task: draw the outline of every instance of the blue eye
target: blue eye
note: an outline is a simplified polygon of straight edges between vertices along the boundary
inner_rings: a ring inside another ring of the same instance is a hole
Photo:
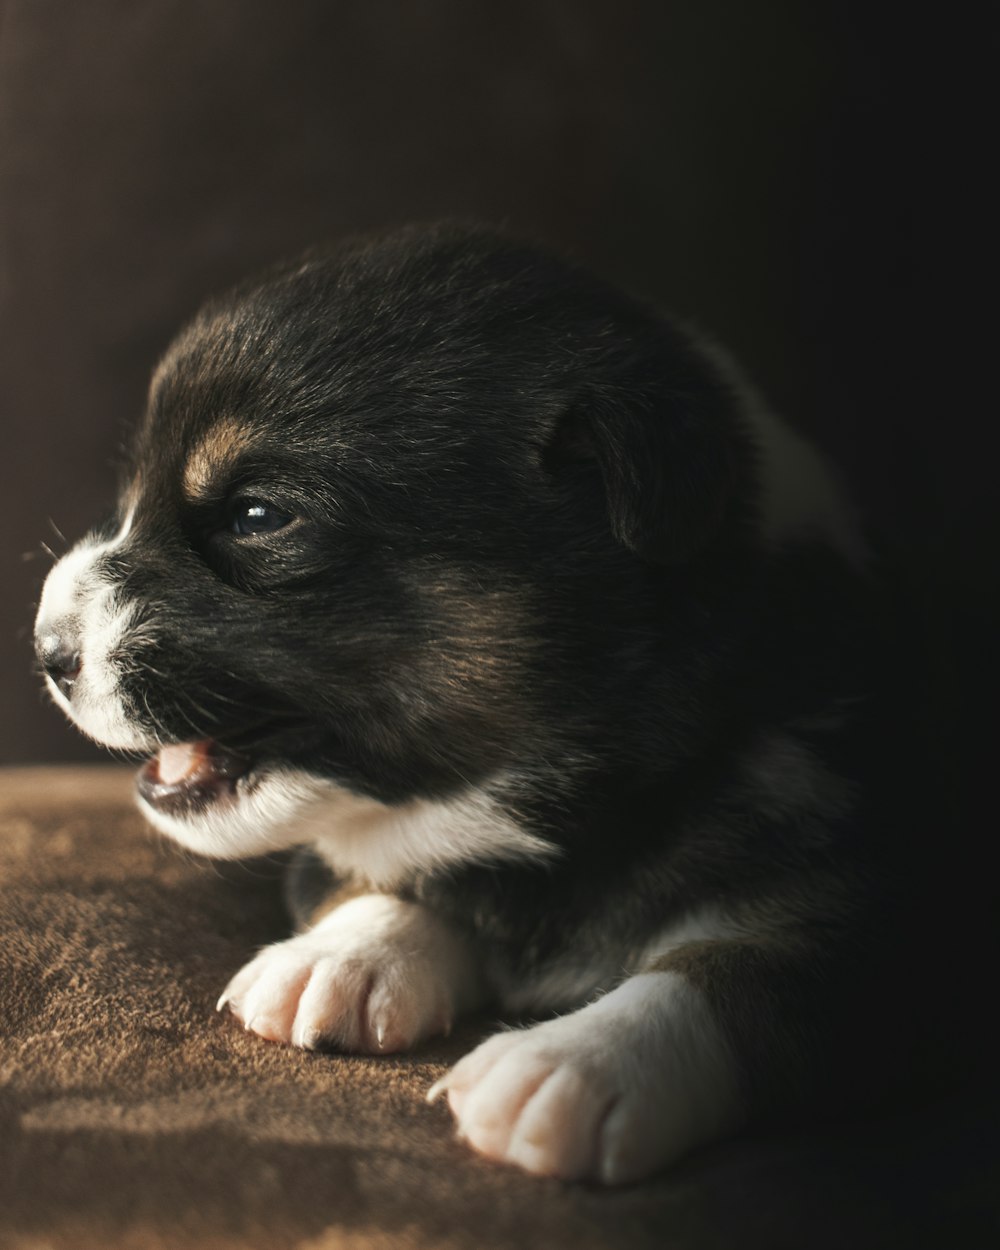
[[[232,532],[241,536],[247,536],[272,533],[284,528],[293,520],[292,516],[268,505],[257,501],[252,501],[238,505],[234,512],[231,527]]]

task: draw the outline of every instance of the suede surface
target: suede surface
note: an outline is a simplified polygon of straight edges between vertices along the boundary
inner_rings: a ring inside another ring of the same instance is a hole
[[[612,1191],[535,1179],[476,1158],[455,1140],[447,1111],[423,1103],[428,1085],[496,1023],[484,1017],[412,1055],[375,1059],[302,1053],[264,1042],[213,1009],[222,986],[254,948],[285,933],[277,864],[211,865],[193,859],[146,830],[131,806],[129,773],[116,767],[0,771],[0,1246],[14,1250],[220,1248],[331,1250],[335,1248],[626,1247],[630,1250],[876,1246],[974,1246],[996,1244],[999,1168],[993,1131],[997,1100],[957,1101],[863,1124],[724,1143],[643,1184]]]

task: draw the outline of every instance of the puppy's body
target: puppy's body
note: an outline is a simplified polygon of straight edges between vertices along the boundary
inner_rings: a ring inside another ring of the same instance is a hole
[[[826,1077],[845,984],[868,931],[874,874],[864,855],[850,728],[864,694],[867,612],[856,530],[817,454],[774,422],[717,353],[581,272],[489,233],[441,228],[317,257],[212,304],[175,343],[157,372],[117,525],[82,544],[51,573],[38,616],[38,648],[57,698],[87,733],[116,747],[161,753],[140,774],[140,802],[154,824],[199,852],[234,857],[304,843],[289,889],[300,933],[263,952],[235,977],[222,998],[257,1033],[280,1041],[374,1051],[403,1049],[486,1002],[510,1013],[569,1013],[487,1041],[441,1082],[466,1136],[481,1151],[540,1172],[623,1180],[643,1175],[751,1118],[793,1106]]]

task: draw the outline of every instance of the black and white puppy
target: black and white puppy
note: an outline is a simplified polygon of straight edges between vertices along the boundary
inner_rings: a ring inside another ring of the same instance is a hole
[[[574,266],[485,230],[442,226],[317,254],[210,303],[177,339],[156,371],[116,519],[78,544],[50,572],[37,616],[36,646],[56,703],[99,744],[151,756],[137,778],[140,807],[155,827],[209,857],[236,858],[301,846],[289,883],[298,934],[262,951],[234,976],[220,1000],[251,1030],[272,1041],[369,1053],[403,1051],[482,1005],[537,1022],[491,1036],[438,1083],[473,1148],[537,1173],[618,1183],[641,1177],[758,1117],[796,1106],[829,1075],[831,1028],[862,932],[867,880],[858,862],[849,721],[862,688],[862,543],[819,454],[771,417],[716,350]]]

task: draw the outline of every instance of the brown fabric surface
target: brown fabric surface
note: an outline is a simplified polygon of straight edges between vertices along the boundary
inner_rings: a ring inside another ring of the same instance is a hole
[[[541,1247],[713,1248],[984,1246],[996,1238],[997,1149],[993,1142],[998,1100],[921,1109],[901,1118],[799,1135],[726,1143],[645,1184],[610,1192],[533,1179],[475,1158],[453,1139],[448,1114],[422,1102],[429,1083],[492,1024],[482,1020],[412,1056],[377,1059],[300,1053],[263,1042],[212,1010],[221,987],[255,946],[281,935],[284,926],[275,865],[214,866],[193,860],[147,831],[131,808],[128,773],[118,768],[0,770],[0,1246],[14,1250],[184,1247],[405,1248]]]

